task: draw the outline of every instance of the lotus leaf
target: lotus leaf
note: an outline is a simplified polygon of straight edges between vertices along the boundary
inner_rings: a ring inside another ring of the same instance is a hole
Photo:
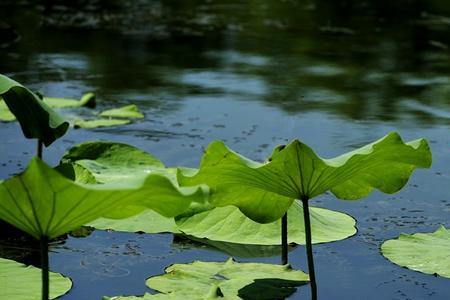
[[[131,123],[131,121],[130,120],[122,119],[107,119],[87,120],[83,120],[79,119],[74,121],[74,128],[77,129],[79,128],[90,129],[102,127],[107,127],[123,125]]]
[[[85,142],[75,146],[65,153],[61,160],[61,163],[70,164],[83,168],[91,173],[95,177],[97,181],[102,183],[109,182],[119,182],[128,179],[132,179],[138,177],[144,177],[156,170],[165,168],[164,164],[152,155],[132,146],[126,144],[111,142],[93,141],[95,142]]]
[[[183,233],[201,238],[206,238],[212,240],[244,244],[267,245],[279,245],[281,242],[280,233],[281,219],[268,224],[261,224],[246,218],[237,208],[228,206],[229,207],[221,207],[206,211],[192,216],[188,218],[177,219],[177,223],[178,227]],[[334,241],[344,239],[356,233],[355,220],[351,217],[345,214],[321,208],[311,208],[312,231],[313,235],[313,243],[320,243]],[[288,235],[290,243],[305,244],[305,233],[303,219],[303,214],[301,203],[296,201],[288,211],[288,218],[290,221],[288,225]]]
[[[80,100],[72,99],[68,98],[48,97],[44,97],[43,99],[46,104],[53,108],[60,108],[81,107],[85,107],[94,108],[96,105],[96,97],[94,93],[87,93],[82,96]]]
[[[35,300],[40,298],[41,288],[41,270],[31,266],[26,266],[20,263],[10,260],[0,258],[0,299],[21,300]],[[64,294],[69,291],[72,285],[71,280],[57,273],[50,273],[50,298],[53,299]]]
[[[207,238],[212,240],[245,244],[274,245],[280,244],[280,238],[279,221],[268,224],[259,224],[247,218],[236,207],[229,206],[198,212],[192,212],[177,220],[178,228],[173,220],[147,212],[125,219],[117,220],[100,219],[88,225],[101,229],[109,229],[134,232],[139,231],[150,233],[163,232],[181,232],[200,238]],[[161,173],[172,174],[173,169],[164,169],[164,164],[152,155],[129,145],[111,142],[85,142],[70,149],[62,158],[62,163],[80,166],[93,174],[98,182],[117,182],[142,176],[152,173]],[[354,219],[344,214],[320,208],[312,208],[314,242],[327,242],[343,239],[352,235],[356,232]],[[290,236],[290,242],[304,244],[303,214],[300,204],[298,203],[288,210],[292,221],[289,228]],[[80,176],[81,180],[86,176]]]
[[[142,118],[145,116],[139,111],[137,106],[133,104],[132,104],[130,105],[129,105],[114,109],[106,110],[100,113],[99,116],[103,117],[116,118]]]
[[[23,133],[26,138],[35,138],[39,140],[46,146],[48,146],[61,136],[65,134],[69,127],[68,123],[35,94],[15,81],[5,76],[0,74],[0,95],[13,115],[17,118],[21,126]]]
[[[100,218],[88,224],[88,225],[96,228],[105,230],[108,229],[112,229],[117,231],[132,232],[159,233],[167,232],[174,233],[178,233],[180,232],[175,222],[174,218],[168,218],[160,215],[151,210],[146,210],[136,215],[123,219],[116,219]]]
[[[450,231],[442,226],[438,230],[432,233],[401,234],[397,239],[389,240],[383,243],[381,247],[382,254],[391,261],[396,264],[417,271],[428,274],[436,274],[450,279]]]
[[[26,171],[16,176],[4,181],[0,185],[0,218],[37,238],[45,237],[53,238],[77,228],[102,216],[115,217],[128,216],[131,210],[125,208],[129,206],[142,209],[149,208],[167,217],[173,217],[182,213],[189,207],[192,201],[204,201],[204,195],[202,190],[198,188],[181,189],[174,187],[170,180],[163,176],[152,174],[139,180],[120,183],[97,185],[87,185],[75,183],[48,166],[37,158],[33,158]]]
[[[149,278],[146,283],[151,288],[165,294],[175,293],[190,294],[191,298],[200,299],[208,295],[214,294],[219,295],[226,299],[242,299],[238,296],[239,290],[252,283],[257,279],[277,279],[295,282],[296,286],[304,284],[308,281],[308,275],[300,271],[295,271],[288,265],[277,265],[258,263],[238,263],[230,259],[225,262],[205,262],[197,261],[190,264],[175,264],[169,267],[165,270],[166,274],[159,276]]]
[[[316,155],[311,148],[299,141],[295,140],[275,153],[270,161],[266,163],[260,163],[252,161],[228,149],[223,142],[217,141],[210,144],[205,153],[198,171],[186,170],[180,170],[178,178],[181,185],[193,185],[204,182],[210,186],[215,194],[211,202],[217,206],[235,205],[247,216],[258,222],[265,223],[273,222],[283,216],[291,205],[294,199],[310,199],[330,190],[338,199],[358,199],[366,196],[375,188],[387,193],[393,193],[401,189],[406,183],[411,174],[416,167],[429,167],[431,163],[431,154],[427,142],[422,139],[404,143],[397,133],[391,133],[376,142],[332,159],[323,159]]]

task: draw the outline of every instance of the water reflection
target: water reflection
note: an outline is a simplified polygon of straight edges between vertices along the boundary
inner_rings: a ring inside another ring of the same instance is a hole
[[[412,120],[425,123],[448,123],[449,106],[450,36],[450,8],[445,1],[420,1],[392,3],[388,1],[261,1],[244,3],[237,1],[197,1],[190,3],[179,1],[106,1],[96,1],[85,11],[74,13],[75,4],[53,5],[51,1],[44,11],[32,1],[25,2],[27,11],[8,1],[4,3],[0,16],[22,36],[22,40],[0,51],[5,60],[0,61],[0,70],[49,93],[75,96],[83,90],[93,90],[105,95],[106,101],[122,101],[114,96],[127,95],[126,101],[147,98],[149,102],[141,101],[146,108],[163,107],[169,112],[178,109],[193,95],[227,95],[232,102],[238,96],[249,101],[259,101],[292,114],[310,111],[326,112],[345,118],[360,120]],[[39,20],[44,27],[25,27],[34,20]],[[168,98],[178,104],[166,106]],[[14,15],[7,14],[8,9],[14,11]]]

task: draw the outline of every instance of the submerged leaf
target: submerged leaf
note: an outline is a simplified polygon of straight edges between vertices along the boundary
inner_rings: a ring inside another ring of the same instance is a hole
[[[68,98],[50,97],[44,97],[43,99],[46,104],[53,108],[58,108],[81,107],[85,107],[94,108],[96,105],[96,97],[94,93],[87,93],[82,96],[80,100],[72,99]]]
[[[25,138],[35,138],[42,141],[47,147],[57,139],[65,134],[68,129],[69,124],[36,95],[26,88],[13,80],[5,76],[0,74],[0,96],[1,96],[11,112],[16,117],[20,124]]]
[[[422,139],[404,143],[397,133],[391,133],[381,139],[366,146],[332,159],[323,159],[316,155],[311,148],[296,139],[284,148],[274,152],[270,162],[264,163],[255,162],[237,154],[226,147],[223,142],[217,141],[210,144],[205,152],[198,172],[180,169],[178,178],[181,185],[192,185],[202,183],[206,183],[213,189],[214,195],[212,204],[218,206],[235,205],[247,216],[258,222],[267,223],[279,219],[285,213],[292,203],[293,199],[310,199],[330,190],[336,197],[343,199],[357,199],[365,197],[375,188],[386,193],[394,193],[401,189],[406,183],[409,177],[416,167],[426,168],[431,165],[431,153],[427,142]]]
[[[133,104],[132,104],[130,105],[129,105],[118,108],[103,111],[98,115],[102,117],[117,118],[142,118],[145,116],[139,111],[137,106]]]
[[[204,201],[204,195],[202,190],[196,187],[192,188],[177,188],[165,176],[151,174],[141,180],[110,184],[96,185],[91,184],[85,185],[75,183],[48,166],[37,158],[34,157],[26,171],[0,183],[0,218],[33,236],[38,239],[43,236],[53,238],[77,228],[102,216],[118,218],[128,216],[144,209],[149,208],[167,217],[174,217],[188,209],[192,201]],[[134,209],[129,209],[130,205]]]
[[[166,274],[149,278],[146,283],[151,288],[162,293],[170,295],[171,293],[190,295],[188,299],[207,299],[206,296],[219,295],[225,299],[242,299],[238,296],[239,290],[252,283],[257,279],[274,279],[290,281],[291,286],[298,286],[304,284],[309,280],[308,275],[300,271],[295,271],[288,265],[278,265],[258,263],[238,263],[230,259],[225,262],[206,262],[196,261],[190,264],[175,264],[169,267],[165,270]]]
[[[87,120],[83,120],[79,119],[74,121],[74,128],[77,129],[79,128],[90,129],[102,127],[109,127],[114,126],[123,125],[131,123],[131,121],[130,120],[118,119],[107,119]]]
[[[0,299],[21,300],[33,300],[40,299],[41,293],[41,270],[31,266],[26,266],[20,263],[10,260],[0,258]],[[72,285],[71,280],[57,273],[49,272],[50,290],[50,299],[53,299],[64,294],[69,291]]]
[[[382,254],[391,261],[396,264],[417,271],[428,274],[436,274],[450,279],[450,231],[444,227],[442,225],[438,230],[432,233],[401,234],[397,239],[389,240],[383,243],[381,247]]]

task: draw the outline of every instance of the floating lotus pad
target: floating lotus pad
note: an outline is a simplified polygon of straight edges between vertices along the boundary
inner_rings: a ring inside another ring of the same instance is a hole
[[[0,258],[0,299],[19,300],[33,300],[40,299],[41,293],[41,270],[32,266],[26,266],[23,264],[10,260]],[[53,299],[64,294],[69,291],[72,285],[71,280],[57,273],[50,272],[49,276],[50,286],[50,298]]]
[[[87,120],[83,120],[79,119],[74,121],[74,128],[76,129],[80,128],[87,129],[92,129],[102,127],[109,127],[114,126],[125,125],[131,123],[131,121],[130,120],[122,119],[105,119]]]
[[[48,105],[53,108],[65,108],[82,107],[95,108],[96,104],[96,97],[94,93],[87,93],[82,96],[80,100],[72,99],[68,98],[52,97],[43,97],[44,102]]]
[[[212,142],[206,150],[202,159],[199,170],[180,170],[178,178],[180,185],[194,185],[200,183],[207,183],[214,192],[211,204],[217,206],[235,205],[247,216],[258,222],[269,223],[281,218],[291,205],[295,199],[312,198],[328,191],[332,192],[337,198],[354,200],[365,197],[375,188],[386,193],[395,193],[403,187],[416,167],[425,168],[431,166],[431,153],[427,142],[422,139],[404,143],[397,133],[391,133],[381,139],[363,147],[332,159],[323,159],[316,155],[311,148],[296,139],[285,147],[276,148],[270,161],[266,163],[259,163],[248,159],[232,151],[221,141]]]
[[[249,299],[245,297],[241,298],[242,292],[247,286],[252,285],[259,280],[267,280],[266,288],[271,280],[272,284],[271,295],[267,295],[267,290],[255,289],[254,291],[261,295],[253,295],[259,299],[279,299],[281,294],[284,298],[296,291],[295,286],[299,286],[307,283],[309,279],[308,275],[300,271],[294,270],[288,265],[278,265],[258,263],[238,263],[230,259],[225,262],[206,262],[196,261],[190,264],[175,264],[169,267],[165,270],[166,274],[149,278],[146,282],[149,287],[161,293],[166,296],[148,294],[143,297],[123,297],[111,298],[115,300],[124,299],[154,299],[153,296],[158,296],[162,299],[226,299],[230,300],[239,299]],[[285,289],[289,286],[289,290]]]
[[[133,104],[132,104],[130,105],[129,105],[118,108],[107,110],[104,111],[99,114],[100,117],[117,118],[142,118],[145,116],[139,111],[137,106]]]
[[[450,279],[450,231],[444,227],[442,225],[439,229],[432,233],[401,234],[397,239],[389,240],[383,243],[381,247],[382,254],[391,261],[396,264],[417,271],[428,274],[436,274]]]

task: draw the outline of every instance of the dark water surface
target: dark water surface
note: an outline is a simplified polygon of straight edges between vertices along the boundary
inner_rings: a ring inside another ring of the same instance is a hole
[[[123,3],[103,0],[78,8],[56,5],[45,8],[26,2],[0,2],[0,17],[21,36],[21,40],[0,49],[0,72],[50,96],[80,97],[83,92],[94,91],[99,97],[98,110],[135,102],[147,117],[126,126],[93,130],[72,130],[44,153],[46,161],[55,165],[64,151],[75,144],[87,140],[111,140],[129,143],[152,153],[170,166],[182,165],[196,167],[204,148],[213,139],[222,139],[233,149],[256,160],[264,160],[276,145],[298,138],[311,146],[323,157],[332,157],[379,138],[392,130],[398,131],[406,140],[424,137],[430,141],[434,161],[432,169],[416,171],[407,186],[398,194],[387,195],[376,192],[361,201],[345,202],[326,195],[312,201],[313,205],[346,212],[357,219],[358,233],[347,240],[314,246],[320,299],[450,299],[450,280],[399,268],[381,256],[379,247],[383,241],[405,233],[435,231],[439,225],[450,227],[450,4],[446,1],[231,1],[128,1]],[[225,260],[227,255],[203,246],[176,242],[170,234],[148,235],[96,231],[87,238],[69,238],[65,244],[55,247],[50,255],[51,269],[73,278],[74,286],[63,300],[100,299],[102,295],[141,294],[149,290],[145,285],[146,278],[163,272],[165,266],[177,262],[190,262],[194,260]],[[0,129],[0,178],[5,178],[23,169],[35,151],[35,143],[23,139],[17,123],[2,123]],[[299,246],[289,255],[294,268],[307,269],[304,246]],[[289,299],[309,299],[309,286],[303,286]],[[279,257],[266,258],[235,258],[240,261],[260,261],[278,263]]]

